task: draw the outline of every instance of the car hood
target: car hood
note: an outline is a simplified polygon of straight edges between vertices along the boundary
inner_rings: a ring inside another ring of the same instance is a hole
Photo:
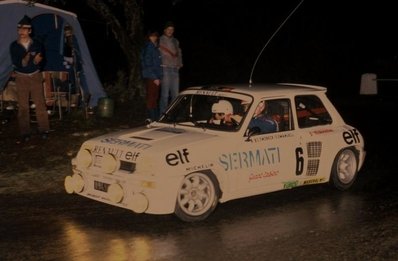
[[[90,139],[86,144],[91,144],[96,146],[125,148],[131,150],[138,150],[142,151],[147,150],[152,150],[157,152],[175,147],[178,147],[182,145],[186,146],[190,144],[216,137],[215,134],[206,133],[202,130],[199,131],[173,127],[156,127],[152,128],[140,127],[140,128],[116,132]]]

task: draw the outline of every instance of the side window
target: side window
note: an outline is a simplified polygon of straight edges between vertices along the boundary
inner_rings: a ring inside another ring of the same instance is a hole
[[[322,102],[317,96],[313,95],[305,95],[301,96],[296,96],[295,101],[298,124],[300,128],[306,128],[316,126],[332,124],[332,120],[328,112]]]
[[[258,103],[249,124],[248,129],[247,135],[254,135],[271,133],[291,130],[293,127],[291,113],[291,109],[290,103],[288,99],[276,99],[272,100],[263,100]]]
[[[287,131],[293,129],[293,124],[291,114],[291,108],[290,104],[289,99],[277,99],[273,100],[268,100],[268,107],[267,111],[269,115],[271,115],[272,119],[276,121],[278,126],[278,130],[276,130],[280,132],[283,131]]]

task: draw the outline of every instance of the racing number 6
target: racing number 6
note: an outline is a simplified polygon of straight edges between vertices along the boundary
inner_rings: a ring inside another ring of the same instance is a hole
[[[295,149],[296,161],[296,175],[301,175],[303,173],[304,163],[304,159],[302,155],[303,155],[303,149],[300,147],[299,147]]]

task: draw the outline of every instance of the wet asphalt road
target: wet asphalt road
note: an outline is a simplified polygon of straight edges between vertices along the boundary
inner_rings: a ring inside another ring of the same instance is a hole
[[[347,111],[347,116],[363,133],[367,141],[367,159],[355,185],[349,191],[340,192],[326,185],[315,185],[238,200],[219,205],[215,212],[205,222],[193,223],[183,223],[172,215],[153,216],[143,214],[139,215],[126,210],[113,207],[81,197],[62,193],[46,194],[40,193],[16,195],[0,195],[0,260],[398,260],[398,187],[396,182],[397,170],[393,144],[396,136],[392,131],[376,131],[371,123],[366,121],[369,111],[362,111],[362,107],[354,112]],[[392,105],[383,111],[386,117],[392,110],[396,110],[396,105]]]
[[[26,195],[18,197],[0,196],[1,205],[6,211],[1,214],[0,221],[1,225],[0,260],[209,260],[398,260],[398,231],[397,190],[385,181],[362,175],[354,189],[343,193],[322,185],[294,189],[227,203],[220,205],[214,214],[204,222],[191,224],[181,222],[171,215],[160,216],[138,215],[127,210],[115,208],[80,197],[63,194],[42,194]]]

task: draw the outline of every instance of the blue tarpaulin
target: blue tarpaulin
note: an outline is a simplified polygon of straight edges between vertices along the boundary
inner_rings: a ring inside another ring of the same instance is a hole
[[[9,49],[10,44],[17,39],[17,24],[25,14],[32,19],[32,34],[43,42],[45,46],[46,61],[43,70],[46,71],[66,71],[70,73],[72,80],[74,75],[79,75],[79,81],[85,97],[90,97],[89,106],[93,107],[97,106],[98,99],[106,95],[95,68],[86,41],[76,14],[46,5],[35,3],[33,5],[21,0],[8,0],[0,2],[0,91],[5,87],[13,69]],[[73,66],[68,61],[69,56],[65,52],[65,42],[64,29],[66,25],[71,26],[73,33],[73,47],[75,62]],[[78,70],[78,74],[74,73]]]

